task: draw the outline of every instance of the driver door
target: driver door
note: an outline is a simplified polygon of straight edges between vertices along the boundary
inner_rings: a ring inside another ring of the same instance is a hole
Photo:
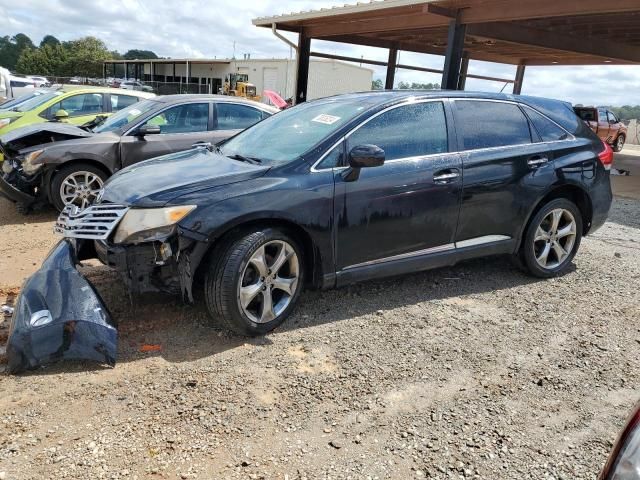
[[[144,160],[189,149],[196,143],[213,141],[211,129],[212,105],[207,101],[206,103],[190,103],[172,106],[141,123],[131,133],[122,137],[120,145],[122,168]],[[138,129],[145,125],[160,126],[160,134],[138,135]]]
[[[447,123],[447,107],[443,101],[429,101],[402,105],[375,116],[346,138],[346,153],[358,145],[376,145],[385,151],[385,164],[378,167],[362,168],[356,180],[350,180],[344,171],[336,176],[336,190],[335,209],[337,224],[336,252],[337,258],[337,271],[385,263],[400,258],[408,258],[453,248],[460,205],[462,172],[460,155],[450,152]]]

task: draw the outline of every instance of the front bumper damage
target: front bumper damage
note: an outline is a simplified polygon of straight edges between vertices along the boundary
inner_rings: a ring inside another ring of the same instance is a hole
[[[117,331],[108,311],[99,295],[91,284],[77,269],[77,245],[75,240],[64,239],[53,249],[39,271],[26,281],[18,298],[11,324],[7,348],[8,372],[15,373],[64,359],[77,359],[90,360],[113,366],[117,355]]]
[[[0,194],[14,203],[20,203],[26,206],[33,206],[38,200],[38,193],[41,182],[39,174],[29,178],[25,175],[9,160],[5,159],[2,163],[2,170],[0,173]]]

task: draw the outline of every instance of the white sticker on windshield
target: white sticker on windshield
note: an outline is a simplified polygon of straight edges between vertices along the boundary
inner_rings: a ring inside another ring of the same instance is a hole
[[[338,117],[326,114],[321,114],[311,120],[314,122],[320,123],[328,125],[331,125],[338,121],[342,117]]]

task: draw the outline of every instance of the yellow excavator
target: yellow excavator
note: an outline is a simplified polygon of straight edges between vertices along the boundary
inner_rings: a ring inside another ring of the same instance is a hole
[[[233,73],[226,76],[223,88],[223,94],[225,95],[236,96],[245,98],[256,101],[261,101],[261,96],[257,95],[256,86],[248,82],[248,74]]]

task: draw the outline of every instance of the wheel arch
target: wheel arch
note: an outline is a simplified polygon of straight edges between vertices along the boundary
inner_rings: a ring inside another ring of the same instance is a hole
[[[560,198],[565,198],[573,202],[578,208],[582,216],[583,232],[583,236],[588,234],[591,226],[593,215],[593,208],[591,199],[587,191],[583,188],[574,184],[557,185],[546,193],[543,197],[539,199],[534,208],[530,211],[526,221],[521,230],[517,245],[517,251],[519,251],[526,231],[533,218],[542,207],[551,201]]]
[[[69,166],[81,164],[85,164],[93,166],[105,173],[107,179],[114,174],[109,169],[109,168],[99,161],[85,158],[80,158],[76,159],[70,160],[58,164],[50,165],[50,167],[46,173],[44,185],[49,200],[51,201],[51,183],[59,171]]]
[[[322,287],[322,253],[307,230],[292,220],[280,217],[258,217],[254,218],[248,218],[219,229],[207,245],[195,270],[195,278],[203,278],[205,268],[208,263],[206,260],[218,250],[227,240],[238,237],[261,228],[277,228],[291,235],[298,243],[303,250],[305,276],[307,285],[317,288]]]

